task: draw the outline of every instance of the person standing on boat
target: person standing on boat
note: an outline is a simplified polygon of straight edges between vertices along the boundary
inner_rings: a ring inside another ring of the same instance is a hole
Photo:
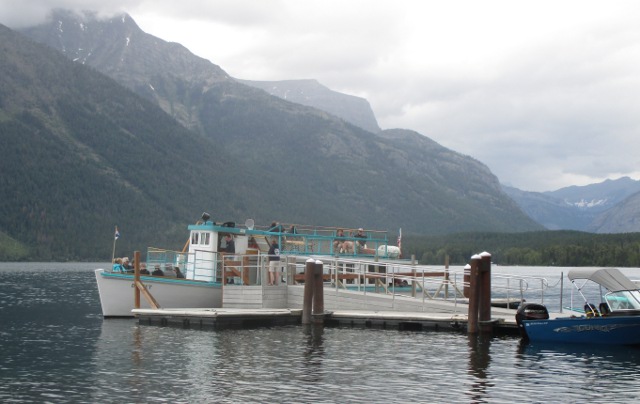
[[[224,252],[229,253],[235,253],[235,243],[233,238],[231,234],[227,234],[225,237],[226,247],[225,245]]]
[[[277,272],[279,272],[280,264],[280,252],[278,243],[277,238],[273,237],[270,248],[268,252],[268,257],[269,265],[268,274],[269,276],[268,285],[272,286],[276,284]]]

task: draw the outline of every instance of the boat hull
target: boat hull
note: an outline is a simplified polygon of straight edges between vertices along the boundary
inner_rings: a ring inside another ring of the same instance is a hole
[[[522,325],[529,341],[597,344],[620,345],[640,345],[640,316],[612,316],[610,317],[573,317],[539,320],[522,320]]]
[[[165,278],[142,276],[141,280],[158,303],[163,308],[218,308],[222,306],[222,289],[219,283],[195,281],[173,278]],[[103,315],[105,317],[134,317],[131,311],[134,307],[134,294],[133,275],[106,272],[102,269],[97,269],[95,272]],[[140,302],[141,308],[151,308],[142,296]]]

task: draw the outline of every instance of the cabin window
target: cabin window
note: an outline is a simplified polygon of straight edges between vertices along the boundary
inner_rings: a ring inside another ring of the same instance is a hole
[[[194,245],[202,245],[206,246],[210,245],[211,235],[211,233],[207,232],[193,232],[191,236],[191,244]]]

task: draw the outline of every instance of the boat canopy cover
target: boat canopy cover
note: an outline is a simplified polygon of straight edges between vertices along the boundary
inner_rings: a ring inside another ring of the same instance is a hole
[[[603,286],[612,292],[627,290],[637,290],[638,286],[630,280],[616,268],[604,268],[602,269],[573,269],[568,272],[568,278],[572,281],[578,279],[587,279],[597,283]]]

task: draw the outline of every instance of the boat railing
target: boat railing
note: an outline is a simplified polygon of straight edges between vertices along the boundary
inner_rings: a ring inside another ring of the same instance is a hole
[[[278,283],[285,282],[290,285],[303,284],[306,261],[311,257],[321,261],[323,265],[323,277],[326,285],[333,287],[338,291],[357,291],[366,294],[379,293],[427,300],[440,299],[466,302],[468,297],[465,292],[469,287],[468,272],[461,268],[449,268],[416,264],[408,260],[386,261],[340,256],[304,255],[281,255]],[[244,286],[266,285],[268,273],[268,255],[258,251],[250,254],[216,253],[197,251],[190,253],[158,249],[149,249],[147,255],[147,263],[149,270],[157,264],[163,267],[169,264],[178,266],[188,279],[219,282],[225,285]],[[492,298],[504,299],[508,302],[531,300],[544,302],[545,291],[550,287],[546,278],[493,273],[491,281]]]
[[[525,295],[531,296],[537,301],[544,304],[545,293],[549,288],[549,284],[547,279],[543,277],[528,276],[524,277],[519,275],[505,274],[492,274],[492,295],[501,298],[505,298],[510,301],[514,299],[523,302],[526,300]]]
[[[279,245],[281,254],[286,255],[310,255],[356,257],[372,257],[377,256],[381,258],[386,258],[393,255],[394,251],[389,250],[388,240],[386,232],[368,230],[364,233],[368,236],[364,239],[348,235],[337,237],[335,228],[301,228],[295,233],[264,231],[264,237],[276,237]],[[353,243],[354,247],[350,252],[337,250],[335,240],[344,241],[348,241]],[[360,246],[359,241],[363,241],[367,247]]]
[[[160,268],[163,272],[165,276],[176,276],[175,268],[178,268],[180,272],[184,275],[185,279],[211,282],[215,282],[220,278],[216,262],[216,253],[202,250],[196,250],[192,252],[182,252],[151,247],[147,249],[146,264],[147,268],[151,273],[156,268]]]

